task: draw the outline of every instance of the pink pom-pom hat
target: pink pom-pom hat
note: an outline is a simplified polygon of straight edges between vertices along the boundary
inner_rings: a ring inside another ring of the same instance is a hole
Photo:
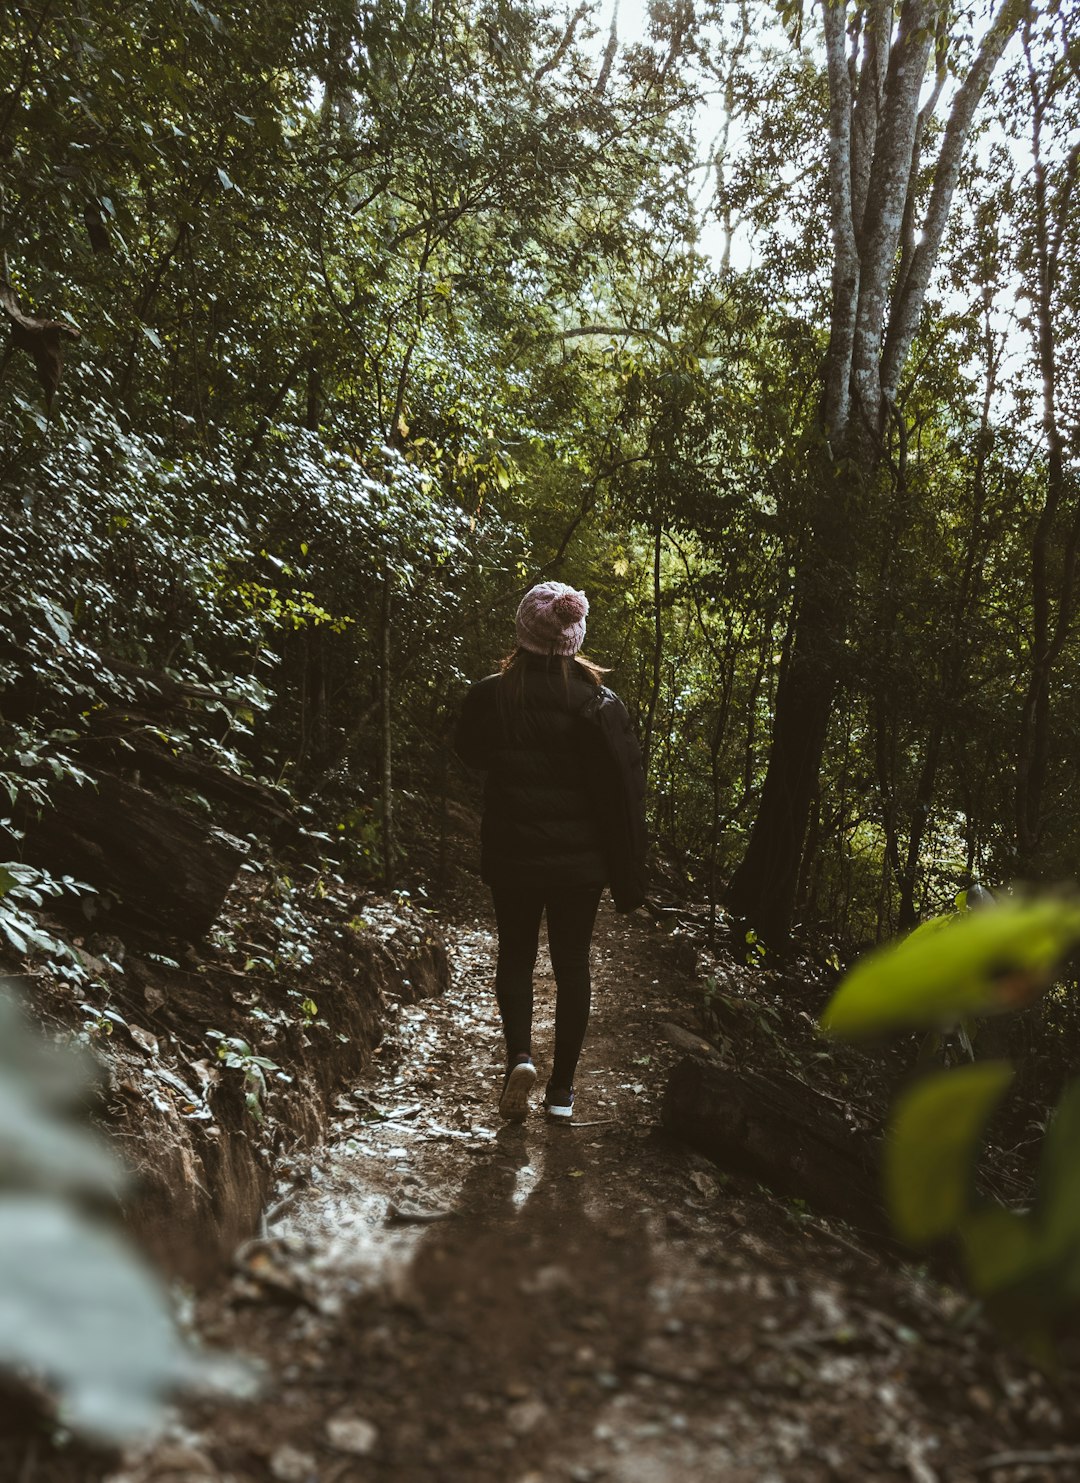
[[[516,633],[518,646],[536,654],[574,656],[584,643],[589,605],[585,594],[563,583],[548,581],[535,586],[526,593],[516,612]]]

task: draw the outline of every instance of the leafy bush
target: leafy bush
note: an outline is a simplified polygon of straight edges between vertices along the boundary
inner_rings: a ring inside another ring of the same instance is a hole
[[[971,1285],[1003,1328],[1021,1340],[1036,1357],[1051,1362],[1056,1334],[1080,1309],[1080,1079],[1065,1088],[1044,1140],[1035,1201],[1030,1210],[1010,1210],[976,1191],[976,1162],[988,1122],[1014,1079],[1007,1062],[985,1061],[926,1076],[901,1095],[893,1109],[886,1145],[884,1175],[887,1204],[896,1232],[912,1246],[926,1246],[951,1238],[959,1243]],[[851,1039],[902,1029],[944,1029],[963,1016],[998,1014],[1026,1006],[1051,986],[1062,959],[1080,943],[1080,901],[1070,894],[1007,898],[979,911],[926,922],[901,941],[865,955],[843,980],[822,1016],[823,1028]]]
[[[40,954],[50,960],[57,975],[77,983],[84,981],[86,974],[80,959],[67,943],[41,927],[33,909],[40,909],[47,899],[69,894],[78,897],[94,894],[92,888],[67,876],[56,879],[46,872],[29,865],[13,861],[0,864],[0,933],[19,956]]]

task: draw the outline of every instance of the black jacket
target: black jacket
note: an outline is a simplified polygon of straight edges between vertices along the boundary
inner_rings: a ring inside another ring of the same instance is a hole
[[[644,778],[639,749],[624,707],[612,691],[597,687],[580,667],[550,657],[527,655],[519,693],[497,674],[478,682],[466,695],[455,738],[456,751],[468,765],[486,770],[480,875],[488,882],[596,888],[610,883],[618,910],[631,910],[643,901],[646,839],[644,821]]]
[[[648,839],[645,817],[645,777],[639,745],[622,701],[608,687],[602,687],[590,698],[581,714],[587,726],[587,765],[593,809],[599,821],[608,865],[610,889],[617,911],[631,911],[644,902],[646,895],[646,862]]]

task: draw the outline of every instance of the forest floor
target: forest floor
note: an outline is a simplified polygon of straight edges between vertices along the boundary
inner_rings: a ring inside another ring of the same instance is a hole
[[[524,1126],[500,1125],[496,1107],[502,1042],[491,990],[494,926],[476,895],[449,930],[454,983],[444,997],[397,1007],[371,1071],[338,1103],[332,1138],[315,1159],[288,1172],[264,1236],[242,1249],[229,1280],[200,1299],[196,1326],[207,1342],[256,1357],[266,1373],[261,1396],[248,1404],[199,1403],[179,1415],[166,1440],[111,1474],[111,1483],[586,1483],[809,1483],[905,1480],[909,1483],[1031,1483],[1080,1477],[1080,1412],[1063,1391],[993,1339],[963,1296],[916,1269],[886,1262],[851,1232],[721,1171],[662,1132],[658,1114],[667,1072],[676,1059],[669,1024],[694,1028],[703,992],[644,918],[619,918],[604,904],[594,940],[594,1008],[572,1127],[548,1125],[535,1107]],[[544,952],[537,969],[538,1099],[550,1040],[554,987]]]

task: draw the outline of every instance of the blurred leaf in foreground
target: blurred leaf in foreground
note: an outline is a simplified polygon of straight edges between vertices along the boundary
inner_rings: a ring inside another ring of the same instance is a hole
[[[60,1417],[68,1427],[95,1442],[124,1443],[154,1431],[170,1393],[192,1383],[235,1387],[247,1377],[240,1364],[199,1354],[176,1333],[163,1283],[120,1233],[82,1207],[87,1195],[99,1203],[121,1184],[122,1168],[102,1142],[69,1116],[85,1078],[74,1056],[45,1045],[25,1024],[9,985],[0,984],[0,1368],[44,1384],[57,1399]]]
[[[866,1036],[897,1029],[937,1028],[974,1015],[987,1015],[1025,1007],[1049,987],[1058,964],[1080,940],[1080,901],[1073,894],[1032,899],[1005,898],[979,911],[927,921],[903,939],[864,955],[844,978],[822,1016],[822,1028],[845,1037]]]
[[[924,1079],[902,1097],[893,1112],[884,1168],[886,1195],[891,1218],[900,1237],[914,1245],[927,1244],[953,1233],[972,1203],[974,1171],[985,1124],[1013,1078],[1012,1067],[1002,1062],[982,1062]]]
[[[96,1223],[61,1200],[47,1195],[21,1194],[0,1197],[0,1366],[27,1367],[59,1395],[63,1422],[93,1440],[120,1442],[150,1431],[159,1420],[164,1396],[195,1373],[195,1359],[176,1334],[160,1282],[118,1234]]]

